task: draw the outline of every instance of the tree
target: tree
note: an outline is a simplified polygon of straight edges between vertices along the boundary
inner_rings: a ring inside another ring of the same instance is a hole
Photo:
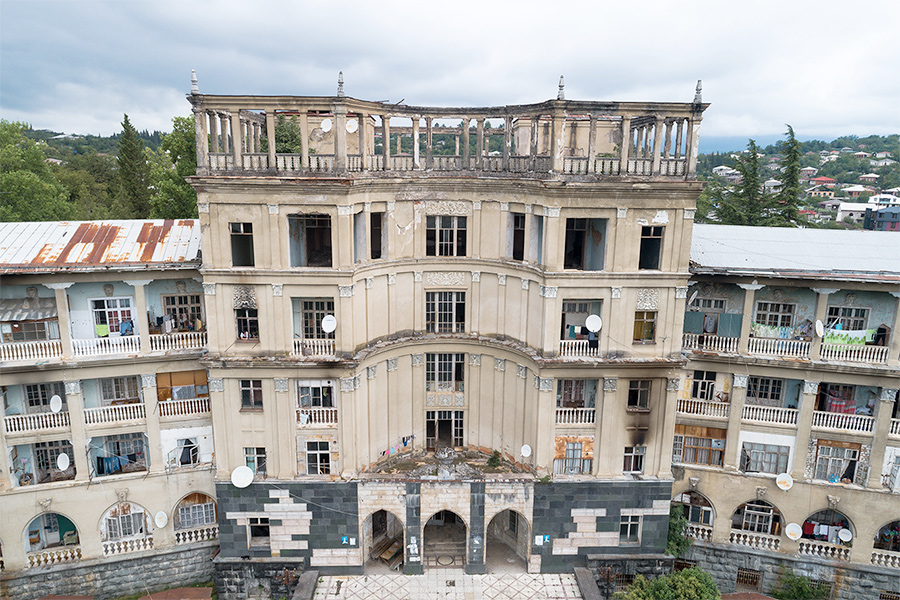
[[[302,135],[301,130],[296,118],[293,115],[289,120],[283,115],[279,115],[276,120],[275,125],[275,136],[276,152],[283,154],[302,154]],[[262,152],[268,152],[268,141],[267,137],[263,137],[260,141],[260,148]],[[314,153],[312,148],[308,152]]]
[[[150,167],[144,145],[137,132],[131,123],[126,113],[122,123],[123,131],[119,141],[118,166],[118,174],[121,196],[128,218],[147,218],[150,213]]]
[[[734,160],[734,169],[741,174],[741,181],[731,190],[724,193],[716,209],[719,221],[724,224],[734,225],[761,226],[770,225],[773,217],[774,202],[772,196],[763,191],[758,148],[754,140],[750,139],[748,145],[747,152],[740,155]]]
[[[688,522],[684,512],[683,504],[677,503],[670,506],[668,534],[665,553],[677,557],[682,555],[692,546],[692,540],[687,535],[687,530]]]
[[[773,597],[780,600],[825,600],[830,596],[828,587],[813,581],[802,575],[795,575],[791,568],[779,574],[776,584],[776,589],[771,592]]]
[[[193,188],[186,182],[185,178],[196,174],[196,147],[194,121],[187,117],[173,117],[173,133],[163,135],[160,150],[151,153],[151,166],[150,175],[152,191],[150,218],[179,219],[193,218],[197,216],[197,196]]]
[[[796,140],[793,129],[790,125],[787,125],[786,139],[779,144],[779,150],[782,155],[781,187],[775,196],[776,210],[772,224],[784,226],[797,226],[799,217],[797,205],[803,191],[800,184],[801,152],[800,143]]]
[[[624,594],[619,595],[619,600],[719,600],[721,596],[715,582],[709,574],[695,567],[691,567],[668,575],[649,580],[638,574],[633,582]]]

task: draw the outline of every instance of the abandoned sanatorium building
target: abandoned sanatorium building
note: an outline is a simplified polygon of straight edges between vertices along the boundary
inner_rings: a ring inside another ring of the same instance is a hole
[[[336,97],[188,96],[196,118],[199,220],[0,224],[0,368],[3,416],[0,491],[3,593],[17,599],[62,592],[113,596],[215,576],[221,598],[244,598],[255,585],[286,596],[298,570],[359,574],[393,567],[411,575],[448,565],[479,574],[510,558],[532,573],[612,565],[621,579],[672,568],[664,550],[671,501],[684,503],[695,547],[679,562],[695,561],[713,573],[723,590],[771,587],[779,562],[826,582],[845,598],[893,598],[900,593],[900,423],[897,412],[900,251],[887,234],[694,225],[696,151],[704,103],[597,103],[557,99],[534,105],[481,108],[415,107]],[[281,119],[295,119],[303,145],[298,154],[279,153],[274,130]]]

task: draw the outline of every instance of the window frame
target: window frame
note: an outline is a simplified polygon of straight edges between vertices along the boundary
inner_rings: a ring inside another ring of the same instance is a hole
[[[642,445],[636,445],[634,446],[626,446],[624,449],[623,473],[643,473],[647,447]]]
[[[675,434],[673,442],[673,463],[718,467],[723,467],[725,444],[725,438],[717,438],[701,436],[691,436],[683,434]],[[705,454],[707,459],[702,462],[696,459]],[[717,457],[717,461],[712,460]]]
[[[768,327],[775,327],[779,328],[783,327],[792,328],[796,315],[796,303],[767,301],[762,300],[756,302],[754,313],[754,322]]]
[[[331,454],[330,441],[326,440],[307,440],[305,452],[306,456],[307,475],[331,475]]]
[[[790,446],[752,442],[746,441],[742,443],[741,451],[740,470],[746,473],[753,473],[778,474],[786,472],[790,461]]]
[[[781,404],[784,399],[785,381],[779,378],[775,378],[755,376],[749,376],[747,386],[746,397],[753,400],[775,402]]]
[[[467,257],[467,217],[454,215],[427,215],[426,220],[426,256],[433,257],[447,256],[452,257]]]
[[[247,409],[252,410],[259,409],[263,409],[263,393],[262,380],[256,379],[242,379],[238,381],[241,395],[241,410]]]
[[[265,447],[244,447],[244,464],[253,471],[255,478],[265,478],[267,474],[267,455]]]
[[[870,308],[864,307],[829,305],[827,308],[827,314],[826,321],[828,328],[832,329],[838,324],[842,324],[842,330],[848,330],[855,331],[868,329],[868,325],[870,313]]]
[[[635,311],[633,334],[633,344],[650,344],[655,343],[656,325],[658,315],[658,311]]]
[[[139,403],[143,402],[140,383],[139,382],[137,376],[121,376],[119,377],[111,377],[99,379],[100,396],[102,406],[108,406],[120,404],[126,404]]]
[[[629,381],[628,395],[627,399],[626,410],[632,412],[646,412],[650,411],[650,403],[653,386],[653,379],[634,379]]]
[[[126,321],[131,321],[133,334],[137,334],[133,312],[135,308],[132,297],[126,296],[112,296],[114,297],[94,298],[88,300],[94,327],[94,334],[96,338],[96,327],[105,324],[108,328],[108,334],[119,333],[121,324]]]
[[[255,267],[255,253],[253,239],[253,224],[248,222],[229,222],[229,228],[231,247],[231,257],[232,267]],[[246,254],[240,262],[236,260],[242,250]]]
[[[641,230],[641,238],[639,251],[638,270],[661,270],[661,258],[663,246],[665,226],[656,225],[644,225]]]
[[[465,391],[465,373],[466,353],[425,353],[425,383],[427,392],[453,391],[460,392]]]
[[[23,386],[25,404],[26,412],[39,412],[40,409],[45,409],[41,412],[47,412],[50,408],[50,401],[54,395],[59,395],[62,401],[62,407],[60,412],[68,412],[67,403],[65,392],[65,386],[63,382],[45,382],[47,383],[27,384]]]
[[[106,516],[107,534],[107,541],[118,541],[130,539],[141,539],[146,537],[146,529],[145,514],[143,510],[139,509],[135,510],[135,505],[132,503],[132,512],[126,515]],[[126,528],[129,533],[125,533]]]
[[[236,337],[236,341],[241,342],[258,342],[260,338],[259,333],[259,313],[258,309],[244,308],[235,308]],[[243,331],[247,331],[247,336],[243,337]]]
[[[515,261],[525,261],[526,213],[510,212],[508,222],[510,233],[510,246],[508,258]]]
[[[426,333],[438,334],[451,333],[465,333],[466,323],[466,291],[451,291],[437,290],[435,291],[426,291],[425,321],[426,325]]]
[[[248,517],[247,524],[247,538],[248,548],[253,548],[257,547],[261,548],[270,546],[271,528],[269,517]],[[264,531],[267,535],[259,535]]]
[[[306,409],[329,408],[336,408],[335,398],[336,399],[334,382],[331,380],[297,380],[295,385],[296,403],[297,408]]]
[[[205,323],[203,308],[204,306],[202,292],[195,293],[185,292],[186,293],[166,294],[161,295],[162,310],[163,314],[168,314],[175,324],[175,328],[182,330],[182,315],[188,324],[187,330],[193,330],[197,320]]]
[[[183,506],[179,506],[178,511],[178,526],[176,530],[188,529],[213,525],[217,522],[216,515],[215,503],[211,501],[204,503]]]
[[[619,541],[620,545],[640,545],[642,532],[642,515],[620,515],[620,522]]]
[[[692,391],[691,398],[709,402],[712,402],[716,400],[715,392],[717,372],[713,371],[695,370],[692,382]]]

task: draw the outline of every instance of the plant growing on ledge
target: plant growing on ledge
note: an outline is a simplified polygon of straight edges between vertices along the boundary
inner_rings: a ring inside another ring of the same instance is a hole
[[[493,450],[491,457],[487,461],[487,466],[494,468],[499,467],[501,462],[500,455],[499,451]]]
[[[710,574],[695,567],[691,567],[668,575],[649,580],[638,574],[625,593],[618,596],[619,600],[719,600],[721,596],[716,584]]]
[[[692,540],[687,535],[687,531],[688,521],[684,514],[683,505],[676,503],[671,506],[669,516],[669,523],[667,541],[665,552],[670,555],[678,557],[684,554],[692,546]]]
[[[802,575],[795,575],[792,569],[786,569],[779,574],[775,588],[771,593],[774,598],[781,600],[824,600],[830,597],[830,591],[827,586],[812,580]]]

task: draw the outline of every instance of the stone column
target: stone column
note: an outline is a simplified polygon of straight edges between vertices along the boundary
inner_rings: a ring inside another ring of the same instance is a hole
[[[412,147],[413,169],[421,169],[420,160],[419,139],[420,117],[415,115],[412,119]]]
[[[75,481],[86,481],[90,480],[91,466],[88,461],[88,452],[89,442],[85,430],[84,413],[83,390],[81,380],[65,381],[66,402],[68,407],[75,468],[76,472]]]
[[[462,143],[461,154],[462,169],[467,171],[470,167],[470,152],[469,133],[470,119],[465,116],[462,120],[461,145]]]
[[[342,104],[334,104],[334,111],[335,123],[334,127],[335,165],[335,170],[339,173],[344,173],[347,169],[347,132],[346,128],[347,108]]]
[[[636,159],[641,159],[645,158],[644,137],[646,129],[645,126],[641,126],[637,128],[636,137],[634,148],[634,154]]]
[[[597,116],[596,114],[592,113],[589,115],[590,120],[587,156],[588,162],[587,172],[589,173],[596,172],[592,168],[594,164],[594,157],[596,153]]]
[[[529,162],[529,170],[534,172],[536,164],[536,159],[538,152],[538,131],[540,114],[535,114],[530,117],[531,120],[530,125],[530,139]]]
[[[627,175],[629,155],[629,147],[631,143],[631,116],[623,116],[621,125],[622,129],[621,134],[620,161],[620,168],[619,175]]]
[[[888,365],[895,367],[900,366],[900,292],[888,292],[898,300],[895,303],[895,312],[889,344],[889,350]]]
[[[140,342],[140,350],[141,354],[148,354],[151,350],[149,334],[149,322],[147,312],[147,306],[145,290],[145,286],[149,284],[152,280],[132,280],[123,282],[134,287],[135,295],[135,312],[137,313],[134,317],[136,327]]]
[[[537,410],[536,429],[535,439],[537,446],[534,450],[534,465],[540,475],[552,474],[553,470],[555,421],[555,407],[554,378],[542,378],[536,375],[534,381],[538,389]]]
[[[672,128],[672,122],[670,119],[666,119],[665,122],[664,145],[663,150],[664,158],[669,159],[670,157],[671,142]]]
[[[195,128],[195,147],[198,172],[202,173],[206,173],[209,166],[208,162],[209,142],[207,127],[207,120],[205,117],[205,112],[197,107],[193,108]]]
[[[663,126],[663,120],[657,117],[656,121],[653,140],[652,153],[652,162],[651,173],[654,175],[660,175],[661,156],[660,151]]]
[[[552,112],[551,131],[551,171],[559,173],[563,172],[564,168],[565,140],[566,116],[563,107],[555,107]]]
[[[689,124],[689,130],[688,141],[690,145],[688,150],[689,152],[688,167],[686,171],[688,175],[695,175],[699,150],[699,140],[700,126],[702,119],[698,114]]]
[[[672,448],[669,442],[674,439],[674,434],[678,396],[681,383],[681,377],[666,378],[666,386],[664,395],[662,396],[661,417],[658,421],[661,425],[662,436],[658,438],[657,461],[657,471],[659,479],[669,479],[673,478],[672,469]]]
[[[391,153],[390,146],[390,115],[382,115],[382,142],[383,170],[391,170],[390,160]]]
[[[618,382],[617,378],[604,378],[599,382],[602,386],[601,400],[597,407],[594,450],[594,475],[604,480],[621,474],[622,462],[621,425],[624,415],[623,404],[619,402],[617,386]]]
[[[286,480],[292,479],[298,474],[297,465],[297,414],[295,401],[291,394],[291,380],[286,378],[274,378],[274,401],[268,406],[274,409],[275,416],[274,421],[275,428],[273,450],[275,454],[276,463],[273,470],[279,479]]]
[[[867,487],[877,490],[882,490],[881,470],[884,460],[888,435],[890,430],[893,407],[897,392],[897,388],[881,388],[879,402],[875,412],[875,429],[869,465],[869,471]]]
[[[477,138],[476,143],[476,158],[475,166],[477,170],[483,170],[484,138],[484,118],[476,118],[476,134]]]
[[[545,229],[544,262],[550,270],[561,271],[564,265],[564,251],[560,251],[560,246],[564,246],[565,224],[564,220],[560,218],[560,207],[544,207],[544,225]]]
[[[679,118],[676,123],[675,153],[674,158],[677,159],[681,158],[682,154],[681,150],[682,146],[682,141],[684,118]]]
[[[748,382],[748,376],[743,374],[734,374],[733,378],[726,437],[726,441],[723,464],[724,469],[728,471],[738,471],[740,467],[740,456],[739,437],[743,408],[746,398],[746,390]]]
[[[368,115],[359,112],[357,116],[358,124],[358,139],[360,159],[360,170],[365,171],[369,170],[368,160],[368,130],[367,126],[368,120]]]
[[[820,320],[824,323],[827,316],[827,308],[829,295],[838,291],[839,289],[811,288],[817,294],[814,321]],[[821,351],[823,342],[823,338],[819,337],[813,329],[811,336],[810,359],[815,361],[821,359]]]
[[[275,133],[275,112],[270,110],[266,112],[266,135],[268,150],[267,148],[269,168],[273,170],[277,170],[277,165]]]
[[[348,457],[359,457],[360,448],[368,455],[368,425],[369,419],[357,414],[359,408],[366,408],[365,403],[356,401],[356,394],[360,384],[361,375],[346,377],[340,378],[338,396],[338,433],[340,441],[341,457],[341,476],[346,479],[353,477],[355,468]]]
[[[308,112],[304,110],[299,116],[299,122],[301,137],[301,168],[305,171],[309,170],[309,129]]]
[[[210,148],[213,153],[218,153],[220,149],[218,130],[219,130],[219,124],[217,115],[213,112],[209,112],[207,115],[209,127],[210,143]]]
[[[165,472],[167,457],[162,455],[157,386],[155,373],[140,375],[142,396],[146,414],[149,468],[149,473],[160,473]]]
[[[742,320],[738,352],[743,355],[748,354],[749,338],[750,330],[753,317],[753,312],[755,305],[755,291],[761,289],[765,285],[757,284],[738,283],[737,285],[745,291],[744,296]]]
[[[797,421],[797,431],[795,451],[791,474],[795,480],[805,479],[805,471],[813,417],[819,385],[819,381],[804,381],[801,390],[801,396]]]
[[[426,126],[426,159],[425,168],[429,170],[433,169],[433,135],[432,116],[425,116]]]
[[[4,491],[10,488],[12,484],[11,479],[11,472],[7,452],[3,450],[0,454],[0,491]],[[5,418],[6,394],[3,388],[0,388],[0,422]],[[0,449],[8,448],[4,428],[0,427]]]
[[[62,356],[65,358],[71,358],[73,354],[72,336],[66,289],[74,284],[72,283],[43,283],[44,286],[54,290],[62,350]]]
[[[230,117],[228,112],[218,114],[219,119],[220,145],[220,151],[225,154],[228,154],[230,150],[229,137],[229,121]]]
[[[509,171],[510,165],[509,166],[512,142],[512,117],[508,116],[505,118],[504,129],[503,156],[503,171]]]
[[[224,381],[221,377],[213,376],[221,374],[210,369],[208,382],[209,396],[211,408],[213,439],[215,452],[214,459],[216,470],[216,478],[226,480],[230,477],[231,470],[244,464],[244,460],[242,447],[234,442],[230,435],[231,425],[231,417],[226,417],[229,409],[237,411],[240,406],[239,402],[232,408],[226,400],[224,392]]]
[[[243,169],[242,158],[242,136],[240,115],[239,117],[239,112],[231,117],[232,131],[232,146],[234,162],[234,168],[238,170]]]

